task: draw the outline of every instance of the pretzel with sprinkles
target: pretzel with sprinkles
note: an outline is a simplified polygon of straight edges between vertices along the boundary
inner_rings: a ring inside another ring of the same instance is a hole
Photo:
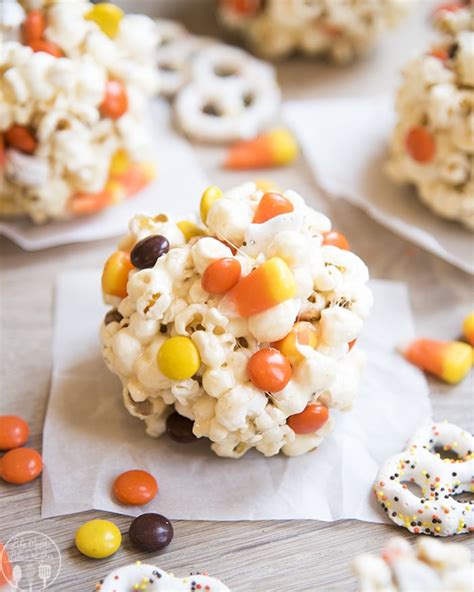
[[[454,495],[474,491],[474,436],[456,425],[446,422],[426,426],[417,431],[403,452],[388,459],[379,470],[374,488],[376,499],[393,522],[408,529],[412,533],[430,534],[436,536],[446,536],[474,532],[474,505],[453,499]],[[409,488],[410,482],[421,488],[421,498],[411,492]],[[455,453],[458,458],[442,458],[440,451]]]
[[[135,590],[146,592],[231,592],[228,588],[218,580],[205,574],[193,574],[184,578],[178,578],[154,566],[137,561],[136,563],[122,567],[114,571],[103,580],[97,584],[95,588],[96,592],[129,592]]]

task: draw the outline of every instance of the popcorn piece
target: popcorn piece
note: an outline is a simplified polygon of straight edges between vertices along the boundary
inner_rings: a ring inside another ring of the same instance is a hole
[[[437,590],[441,592],[472,592],[474,577],[474,564],[471,559],[468,547],[457,543],[445,543],[425,537],[417,539],[415,545],[411,546],[408,542],[399,537],[393,537],[385,544],[380,557],[367,553],[357,556],[352,563],[353,570],[359,580],[359,589],[363,592],[375,591],[380,592],[399,592],[411,590]]]
[[[474,229],[474,117],[473,113],[474,97],[474,36],[472,15],[470,23],[462,23],[455,14],[469,12],[468,6],[455,13],[443,11],[437,27],[445,33],[427,53],[409,62],[404,70],[404,80],[398,92],[396,105],[398,116],[398,121],[391,139],[391,157],[387,165],[387,172],[396,183],[413,183],[421,200],[436,214],[449,220],[459,221],[470,229]]]
[[[381,0],[374,2],[367,0],[354,0],[349,3],[326,0],[314,0],[310,3],[299,0],[259,0],[243,3],[238,0],[219,0],[219,16],[224,26],[240,33],[246,38],[253,49],[267,58],[282,58],[297,51],[311,56],[322,55],[340,63],[345,63],[366,52],[374,45],[386,29],[396,24],[407,11],[410,3],[406,0]]]
[[[214,187],[207,189],[201,201],[201,217],[206,224],[186,239],[178,224],[162,214],[153,217],[139,214],[130,221],[129,232],[104,268],[104,298],[115,308],[107,314],[101,332],[104,358],[109,368],[122,379],[124,403],[131,414],[143,420],[150,436],[162,435],[166,419],[173,411],[191,420],[194,436],[210,438],[215,454],[237,459],[252,448],[269,457],[282,452],[292,457],[317,448],[332,428],[331,409],[350,410],[363,365],[363,355],[350,349],[372,304],[367,267],[356,255],[339,247],[323,245],[323,233],[330,231],[330,221],[307,206],[299,195],[291,191],[268,197],[251,182],[226,192]],[[143,251],[148,243],[165,244],[166,238],[170,248],[154,251],[151,259]],[[129,265],[128,252],[135,263],[146,269],[137,269]],[[240,272],[228,282],[228,272],[235,268]]]
[[[152,164],[145,160],[151,153],[147,127],[144,118],[144,100],[157,91],[158,81],[152,57],[158,40],[153,20],[141,15],[123,15],[119,8],[107,3],[95,5],[85,0],[66,2],[55,0],[24,3],[27,13],[13,0],[9,0],[5,5],[0,26],[2,40],[0,56],[1,66],[2,103],[0,107],[0,130],[6,145],[5,181],[0,191],[0,216],[28,216],[38,223],[95,213],[136,193],[153,179],[155,172]],[[99,12],[100,19],[90,16]]]

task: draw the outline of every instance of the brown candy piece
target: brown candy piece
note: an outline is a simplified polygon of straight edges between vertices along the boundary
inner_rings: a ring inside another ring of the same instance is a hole
[[[194,441],[197,439],[192,430],[193,428],[193,422],[187,418],[175,412],[169,416],[166,421],[166,431],[168,436],[173,440],[180,443],[189,443]]]
[[[169,545],[173,538],[174,533],[172,524],[167,518],[159,514],[153,513],[146,513],[134,519],[129,528],[129,536],[131,541],[134,546],[143,551],[150,552],[154,552],[160,550]]]

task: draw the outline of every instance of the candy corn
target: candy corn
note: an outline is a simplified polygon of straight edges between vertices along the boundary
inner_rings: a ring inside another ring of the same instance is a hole
[[[474,347],[474,312],[471,312],[464,320],[463,327],[463,331],[465,339]]]
[[[275,167],[284,166],[292,163],[297,157],[299,152],[297,143],[294,137],[287,129],[281,128],[262,134],[251,140],[239,142],[230,148],[224,166],[229,169],[240,170]]]
[[[239,281],[236,286],[227,293],[227,304],[231,305],[239,316],[246,317],[260,313],[295,296],[296,286],[294,277],[290,269],[284,261],[276,256],[265,262],[259,267]]]
[[[428,339],[417,339],[408,344],[406,347],[400,348],[401,352],[409,362],[447,382],[453,384],[460,382],[468,373],[472,365],[472,347],[468,344],[456,341],[440,341]]]

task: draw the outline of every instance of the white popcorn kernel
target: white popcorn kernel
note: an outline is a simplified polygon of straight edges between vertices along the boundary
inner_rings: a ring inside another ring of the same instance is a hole
[[[216,400],[208,395],[204,394],[193,404],[192,410],[193,408],[194,420],[193,433],[198,437],[208,437],[209,434],[210,424],[215,414]]]
[[[119,371],[126,376],[131,376],[133,373],[135,363],[142,350],[142,347],[140,343],[131,333],[128,328],[124,328],[115,334],[112,341],[112,349],[116,359],[116,364]]]
[[[234,375],[230,368],[213,368],[205,371],[202,378],[204,390],[212,397],[218,398],[227,391],[231,389],[236,383]]]
[[[286,336],[290,331],[296,319],[300,306],[300,301],[297,299],[289,299],[261,313],[253,315],[248,318],[248,329],[255,339],[260,342],[271,342],[279,340]]]
[[[285,261],[290,268],[292,268],[306,265],[311,257],[310,245],[305,236],[300,233],[292,231],[284,231],[277,234],[268,247],[267,257],[272,257],[276,256]]]
[[[230,431],[234,431],[240,429],[245,428],[247,422],[247,418],[257,417],[262,412],[266,405],[267,401],[265,395],[260,391],[250,386],[244,385],[237,385],[219,398],[216,404],[216,417],[223,426]]]
[[[153,319],[148,319],[141,317],[138,313],[134,313],[130,316],[129,325],[129,329],[140,342],[145,345],[151,342],[159,330],[159,322]]]
[[[321,313],[320,332],[322,341],[326,344],[334,346],[341,344],[346,344],[355,339],[359,334],[362,327],[362,320],[350,310],[336,306],[324,309]]]
[[[202,362],[211,368],[216,368],[222,365],[225,360],[225,351],[218,337],[209,331],[198,330],[193,333],[191,337],[199,351]]]
[[[205,237],[198,240],[193,246],[191,250],[194,265],[198,273],[202,275],[207,267],[212,263],[218,259],[232,257],[232,252],[229,247],[228,247],[218,240],[209,237]]]
[[[8,149],[5,153],[5,175],[11,181],[27,187],[38,187],[43,185],[47,182],[48,176],[50,172],[48,163],[45,159],[23,153],[13,149]]]
[[[170,387],[170,380],[162,374],[158,367],[157,358],[159,350],[167,338],[159,334],[143,351],[143,352],[136,361],[135,369],[138,380],[148,389],[153,392],[157,392],[162,389],[166,389]]]
[[[207,216],[206,224],[220,239],[229,241],[232,244],[240,245],[244,239],[245,231],[251,222],[253,215],[251,208],[243,202],[231,200],[227,198],[221,198],[214,203],[210,209]]]

